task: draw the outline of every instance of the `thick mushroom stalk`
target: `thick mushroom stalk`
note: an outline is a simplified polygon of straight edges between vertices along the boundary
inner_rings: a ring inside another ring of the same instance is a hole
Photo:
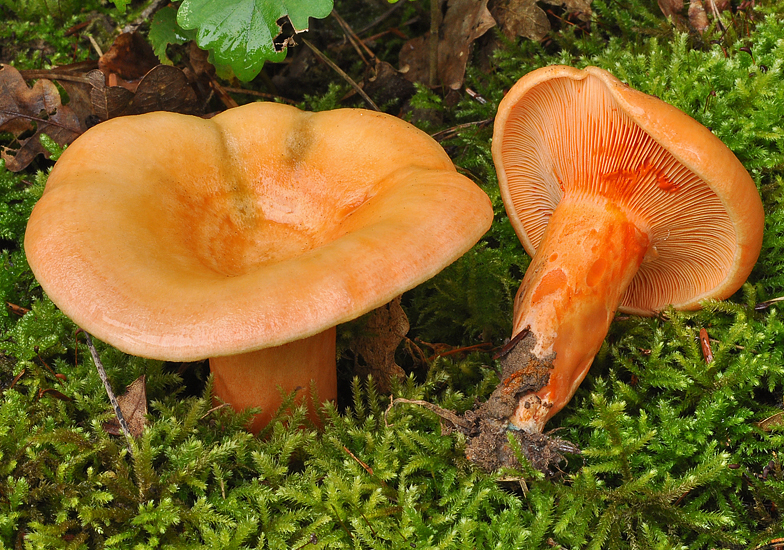
[[[557,206],[516,297],[513,332],[516,336],[527,329],[537,341],[531,353],[540,360],[552,359],[553,368],[547,384],[541,390],[522,395],[510,423],[529,432],[541,432],[546,422],[567,404],[586,374],[603,341],[622,296],[637,272],[647,253],[650,240],[643,223],[633,221],[627,212],[602,197],[590,196],[565,196]]]
[[[311,418],[315,420],[315,407],[325,400],[337,400],[336,353],[336,328],[332,328],[313,336],[285,344],[256,351],[229,356],[210,358],[210,369],[213,376],[213,389],[216,400],[231,404],[236,410],[264,406],[259,414],[254,415],[248,428],[256,434],[268,424],[288,393],[297,391],[297,402],[306,402],[310,408]],[[310,400],[311,389],[315,390],[316,403]]]

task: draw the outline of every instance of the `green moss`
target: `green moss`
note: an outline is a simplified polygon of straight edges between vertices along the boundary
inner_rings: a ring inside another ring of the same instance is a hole
[[[493,58],[489,72],[470,65],[467,84],[489,101],[484,105],[467,96],[449,110],[432,90],[418,89],[416,108],[439,112],[430,131],[491,118],[505,90],[526,71],[554,62],[602,66],[635,87],[671,102],[708,126],[735,151],[761,188],[767,219],[762,255],[747,285],[731,301],[710,303],[699,313],[666,312],[658,319],[618,318],[577,396],[550,426],[583,449],[581,456],[570,456],[559,477],[549,480],[529,470],[488,475],[475,470],[463,456],[461,438],[442,434],[438,417],[422,408],[400,404],[386,414],[389,401],[370,384],[354,380],[347,410],[322,409],[324,430],[290,428],[304,418],[304,410],[284,412],[261,439],[242,431],[243,417],[212,407],[209,384],[186,385],[177,373],[181,366],[134,358],[98,344],[109,378],[117,391],[145,373],[150,404],[148,427],[128,451],[125,440],[107,434],[101,425],[113,415],[77,328],[41,293],[24,259],[23,234],[27,217],[45,182],[45,173],[12,175],[0,169],[0,275],[2,350],[0,357],[0,547],[55,548],[565,548],[752,548],[783,534],[784,478],[781,460],[784,426],[780,419],[784,386],[784,330],[779,303],[757,310],[757,302],[784,294],[784,229],[782,144],[784,23],[776,14],[751,19],[741,12],[728,31],[703,38],[674,33],[658,14],[655,2],[616,3],[595,1],[592,32],[559,32],[547,46],[525,42],[506,44]],[[489,150],[491,126],[473,125],[443,143],[459,167],[489,193],[497,215],[493,228],[479,245],[443,273],[404,296],[415,338],[457,346],[488,340],[497,345],[510,333],[512,297],[528,261],[503,212]],[[420,379],[409,377],[394,388],[395,396],[427,400],[462,412],[487,395],[498,379],[490,354],[440,357]],[[310,107],[329,107],[339,102],[340,83],[323,97],[306,99]],[[711,338],[714,361],[707,365],[696,338],[703,327]],[[5,301],[31,310],[22,316],[5,307]],[[751,45],[753,57],[739,48]]]

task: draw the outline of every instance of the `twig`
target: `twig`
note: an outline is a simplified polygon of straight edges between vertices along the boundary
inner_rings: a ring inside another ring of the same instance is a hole
[[[135,20],[124,27],[122,31],[124,33],[133,33],[146,21],[150,19],[153,14],[170,1],[171,0],[155,0],[146,8],[145,8]]]
[[[726,31],[726,27],[723,23],[721,19],[721,14],[718,9],[718,7],[715,0],[708,0],[709,5],[717,24],[721,31]]]
[[[754,308],[757,311],[763,310],[780,301],[784,301],[784,296],[780,297],[774,298],[761,302],[757,303]]]
[[[461,130],[475,126],[479,128],[484,127],[495,120],[491,118],[478,121],[465,123],[431,134],[432,138],[439,142],[453,137]]]
[[[426,359],[429,363],[440,357],[444,357],[459,353],[465,353],[473,351],[491,351],[493,348],[493,344],[489,342],[482,343],[469,346],[459,347],[448,351],[437,353]]]
[[[438,73],[438,48],[440,4],[438,0],[430,0],[430,23],[429,46],[429,85],[432,89],[437,85]]]
[[[241,88],[223,86],[223,90],[230,93],[241,94],[249,95],[269,99],[281,101],[288,104],[295,105],[299,102],[277,95],[253,90],[249,90]]]
[[[24,70],[19,71],[24,80],[30,80],[43,78],[51,80],[56,80],[71,81],[91,85],[90,80],[83,76],[58,72],[51,70]]]
[[[313,53],[322,61],[328,65],[339,74],[342,78],[348,82],[373,110],[380,111],[380,108],[375,103],[355,81],[351,78],[315,46],[306,39],[302,38],[303,43],[310,48]]]
[[[89,34],[86,34],[91,44],[95,50],[99,57],[103,57],[103,53],[101,48],[93,36]]]
[[[408,40],[410,38],[397,28],[391,28],[363,39],[363,43],[372,42],[388,34],[392,34],[395,36],[404,40]]]
[[[213,76],[208,74],[211,89],[217,94],[219,98],[226,108],[230,109],[238,106],[238,103],[231,97],[217,80]]]
[[[202,420],[212,413],[216,411],[231,406],[227,403],[223,403],[223,404],[213,407],[210,409],[199,418],[199,420]]]
[[[133,439],[116,398],[110,385],[103,366],[96,349],[92,341],[90,334],[83,330],[88,348],[90,352],[99,375],[102,381],[121,428],[126,438],[128,446],[128,450],[133,458],[133,452],[130,443]]]
[[[467,432],[471,431],[472,425],[453,412],[423,400],[411,400],[403,398],[394,398],[390,397],[390,404],[384,414],[385,425],[389,426],[387,419],[389,413],[394,406],[399,403],[418,405],[423,407],[438,415],[440,417],[448,421]]]
[[[369,30],[382,22],[395,12],[397,10],[405,4],[405,2],[401,2],[399,1],[384,13],[373,21],[368,24],[364,27],[357,31],[356,30],[357,34],[361,34]]]
[[[374,62],[378,62],[375,55],[367,46],[356,34],[347,22],[333,9],[331,13],[343,30],[354,48],[355,49],[365,65],[371,64],[365,58],[362,52],[363,48]]]
[[[345,452],[349,454],[366,472],[372,476],[375,476],[373,469],[368,465],[364,462],[357,458],[352,451],[348,449],[345,445],[341,445]],[[384,483],[383,481],[382,479],[382,483]]]

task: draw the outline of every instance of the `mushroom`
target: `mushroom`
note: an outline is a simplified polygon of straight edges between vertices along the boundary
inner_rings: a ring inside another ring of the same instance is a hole
[[[628,87],[606,71],[592,66],[582,70],[564,66],[550,66],[531,72],[518,81],[500,103],[495,121],[492,152],[508,217],[527,252],[533,257],[515,299],[512,347],[526,341],[527,359],[504,372],[506,385],[534,361],[547,364],[547,373],[539,387],[520,388],[510,424],[531,433],[541,433],[546,422],[572,398],[600,347],[616,311],[650,316],[670,305],[677,309],[694,310],[703,300],[728,298],[744,283],[760,253],[764,214],[756,185],[732,152],[705,127],[667,103]]]
[[[255,433],[268,423],[285,393],[314,384],[320,400],[336,398],[335,326],[380,306],[431,277],[467,251],[489,227],[493,214],[489,199],[473,182],[458,173],[447,155],[433,139],[406,122],[389,115],[354,108],[311,114],[283,104],[255,103],[226,111],[210,119],[163,112],[111,119],[89,130],[66,150],[52,171],[42,197],[35,207],[27,227],[25,246],[31,268],[51,300],[80,327],[128,354],[164,360],[191,361],[209,358],[216,397],[238,409],[262,407],[250,426]]]

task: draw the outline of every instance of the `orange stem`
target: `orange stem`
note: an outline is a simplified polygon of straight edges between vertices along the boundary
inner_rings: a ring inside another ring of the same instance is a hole
[[[586,374],[605,337],[611,321],[626,289],[634,277],[648,250],[650,241],[645,224],[603,197],[579,195],[562,199],[554,211],[544,235],[515,299],[513,334],[517,334],[527,328],[537,340],[532,354],[540,359],[551,359],[553,367],[548,383],[537,392],[522,395],[510,423],[529,432],[541,432],[545,423],[569,401]]]
[[[261,407],[261,413],[254,416],[249,426],[250,431],[257,433],[267,425],[282,403],[284,396],[298,389],[298,403],[308,397],[313,380],[319,401],[337,399],[336,354],[336,331],[334,327],[313,336],[279,346],[232,356],[210,358],[210,367],[213,377],[214,394],[217,399],[229,404],[237,411],[252,407]],[[310,403],[311,418],[315,419],[314,411],[318,404]]]

